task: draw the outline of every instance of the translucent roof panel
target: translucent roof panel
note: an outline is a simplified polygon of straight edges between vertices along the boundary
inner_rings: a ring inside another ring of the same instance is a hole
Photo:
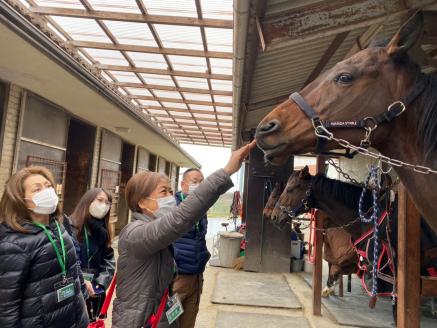
[[[127,52],[127,53],[137,67],[153,68],[162,69],[167,69],[167,64],[163,56],[159,54],[142,53],[138,52]]]
[[[139,83],[141,82],[135,74],[135,73],[130,72],[116,71],[110,71],[110,74],[115,77],[118,82],[126,82]]]
[[[112,42],[105,33],[100,27],[95,20],[86,18],[64,17],[55,16],[51,16],[54,21],[74,40],[81,41],[104,42]]]
[[[149,46],[156,47],[157,45],[149,28],[146,23],[131,22],[119,21],[113,21],[105,20],[104,23],[109,28],[111,32],[120,44],[136,45],[141,46]]]
[[[154,24],[155,28],[159,35],[164,47],[170,48],[191,49],[203,50],[203,47],[201,35],[199,27],[187,26],[166,25],[160,24]]]
[[[171,77],[168,75],[151,74],[147,74],[141,73],[142,78],[146,81],[147,84],[153,84],[167,86],[175,86],[173,81]]]
[[[206,59],[202,57],[182,56],[173,55],[169,55],[168,57],[172,63],[173,69],[183,71],[205,72],[207,70],[207,66]]]
[[[130,1],[122,0],[86,0],[91,5],[94,10],[106,11],[124,13],[133,13],[142,14],[135,2],[131,0]]]
[[[101,64],[110,65],[114,65],[129,66],[129,64],[125,58],[120,51],[99,49],[85,48],[84,50],[90,55],[92,56],[95,61],[100,63]]]
[[[81,9],[85,9],[84,7],[79,0],[33,0],[33,2],[37,4],[39,6],[45,6],[57,8],[62,8]]]
[[[208,46],[208,50],[213,51],[219,51],[232,52],[232,45],[233,33],[231,29],[215,28],[205,28],[205,30]]]
[[[208,84],[207,79],[200,78],[182,77],[176,77],[176,79],[180,87],[196,88],[203,89],[207,89],[209,88]]]
[[[187,99],[192,100],[207,101],[211,102],[212,100],[210,95],[208,94],[200,94],[184,92],[184,97]]]
[[[212,73],[220,74],[224,74],[231,75],[232,73],[232,60],[230,59],[225,59],[211,58],[210,61]]]
[[[125,89],[132,95],[150,96],[151,96],[151,94],[147,89],[139,88],[131,88],[129,87]],[[158,104],[159,106],[159,103]]]
[[[222,19],[233,20],[233,0],[201,0],[202,13],[204,18],[218,19]]]
[[[232,29],[233,9],[233,0],[34,0],[19,0],[27,5],[30,10],[40,7],[34,14],[39,16],[56,35],[76,50],[88,65],[94,67],[91,74],[99,74],[118,90],[118,95],[133,105],[132,110],[144,113],[144,117],[150,117],[166,133],[175,129],[174,139],[193,143],[222,145],[233,137],[228,125],[232,125],[232,51],[233,33]],[[226,76],[224,80],[211,79],[208,73]],[[98,13],[103,13],[100,20],[95,18]],[[222,115],[218,118],[215,111],[230,116]],[[209,139],[204,138],[204,133],[210,133]],[[226,52],[229,56],[219,54],[215,52]],[[217,120],[225,121],[221,125]]]
[[[147,9],[148,14],[159,15],[173,16],[188,17],[197,17],[197,12],[195,2],[194,0],[142,0]]]

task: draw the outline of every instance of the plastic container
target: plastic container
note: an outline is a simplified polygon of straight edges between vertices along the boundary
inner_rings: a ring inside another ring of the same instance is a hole
[[[309,261],[308,256],[305,256],[304,261],[304,272],[308,273],[312,273],[314,269],[314,264]]]
[[[243,238],[243,234],[236,232],[229,232],[223,231],[225,232],[219,232],[220,237],[218,241],[218,254],[221,266],[230,268],[232,267],[232,263],[234,259],[239,257],[240,253],[240,245]]]
[[[301,259],[302,257],[303,249],[303,244],[301,240],[292,240],[291,243],[291,256],[289,257],[296,259]]]
[[[300,272],[302,271],[303,263],[304,262],[303,259],[292,259],[291,262],[291,271],[294,272]]]

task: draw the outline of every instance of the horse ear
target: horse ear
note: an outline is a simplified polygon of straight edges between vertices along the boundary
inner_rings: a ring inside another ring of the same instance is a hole
[[[397,57],[405,53],[415,45],[419,40],[423,30],[424,20],[422,12],[419,11],[405,22],[386,47],[387,53],[392,57]]]
[[[306,179],[310,177],[309,168],[307,165],[299,172],[299,177],[303,179]]]

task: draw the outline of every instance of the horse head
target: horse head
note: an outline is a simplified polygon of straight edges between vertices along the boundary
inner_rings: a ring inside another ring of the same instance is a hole
[[[397,124],[408,124],[406,114],[402,115],[391,124],[386,124],[385,128],[377,129],[371,118],[387,111],[388,107],[395,102],[403,99],[415,82],[417,70],[416,65],[408,60],[407,51],[414,46],[421,33],[423,25],[423,18],[422,14],[417,14],[400,29],[385,47],[369,47],[338,63],[332,68],[321,75],[301,90],[300,95],[313,110],[322,122],[355,122],[359,120],[364,121],[369,118],[367,128],[375,128],[371,136],[372,145],[376,147],[386,142]],[[256,130],[256,140],[259,147],[264,151],[266,159],[274,164],[280,164],[284,163],[289,154],[301,154],[311,152],[315,153],[317,140],[312,122],[295,100],[288,99],[272,110],[259,124]],[[352,144],[359,145],[365,134],[365,130],[361,128],[342,128],[333,125],[330,131],[334,133],[336,137],[348,140]],[[325,151],[340,148],[335,142],[328,142],[324,147]]]
[[[263,211],[263,217],[266,219],[270,219],[273,210],[283,190],[283,183],[281,182],[276,182],[276,183],[267,201]]]
[[[279,225],[282,225],[290,219],[288,212],[293,211],[295,215],[303,214],[309,210],[305,208],[310,204],[305,205],[304,202],[309,200],[310,195],[307,194],[311,187],[311,176],[307,165],[301,171],[295,171],[291,174],[283,191],[279,198],[278,204],[273,211],[271,217],[274,222]]]

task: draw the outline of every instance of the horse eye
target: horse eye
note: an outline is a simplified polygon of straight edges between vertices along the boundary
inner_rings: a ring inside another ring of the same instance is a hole
[[[341,83],[346,84],[351,83],[353,80],[353,76],[351,74],[347,73],[341,73],[335,77],[334,81],[338,83]]]

